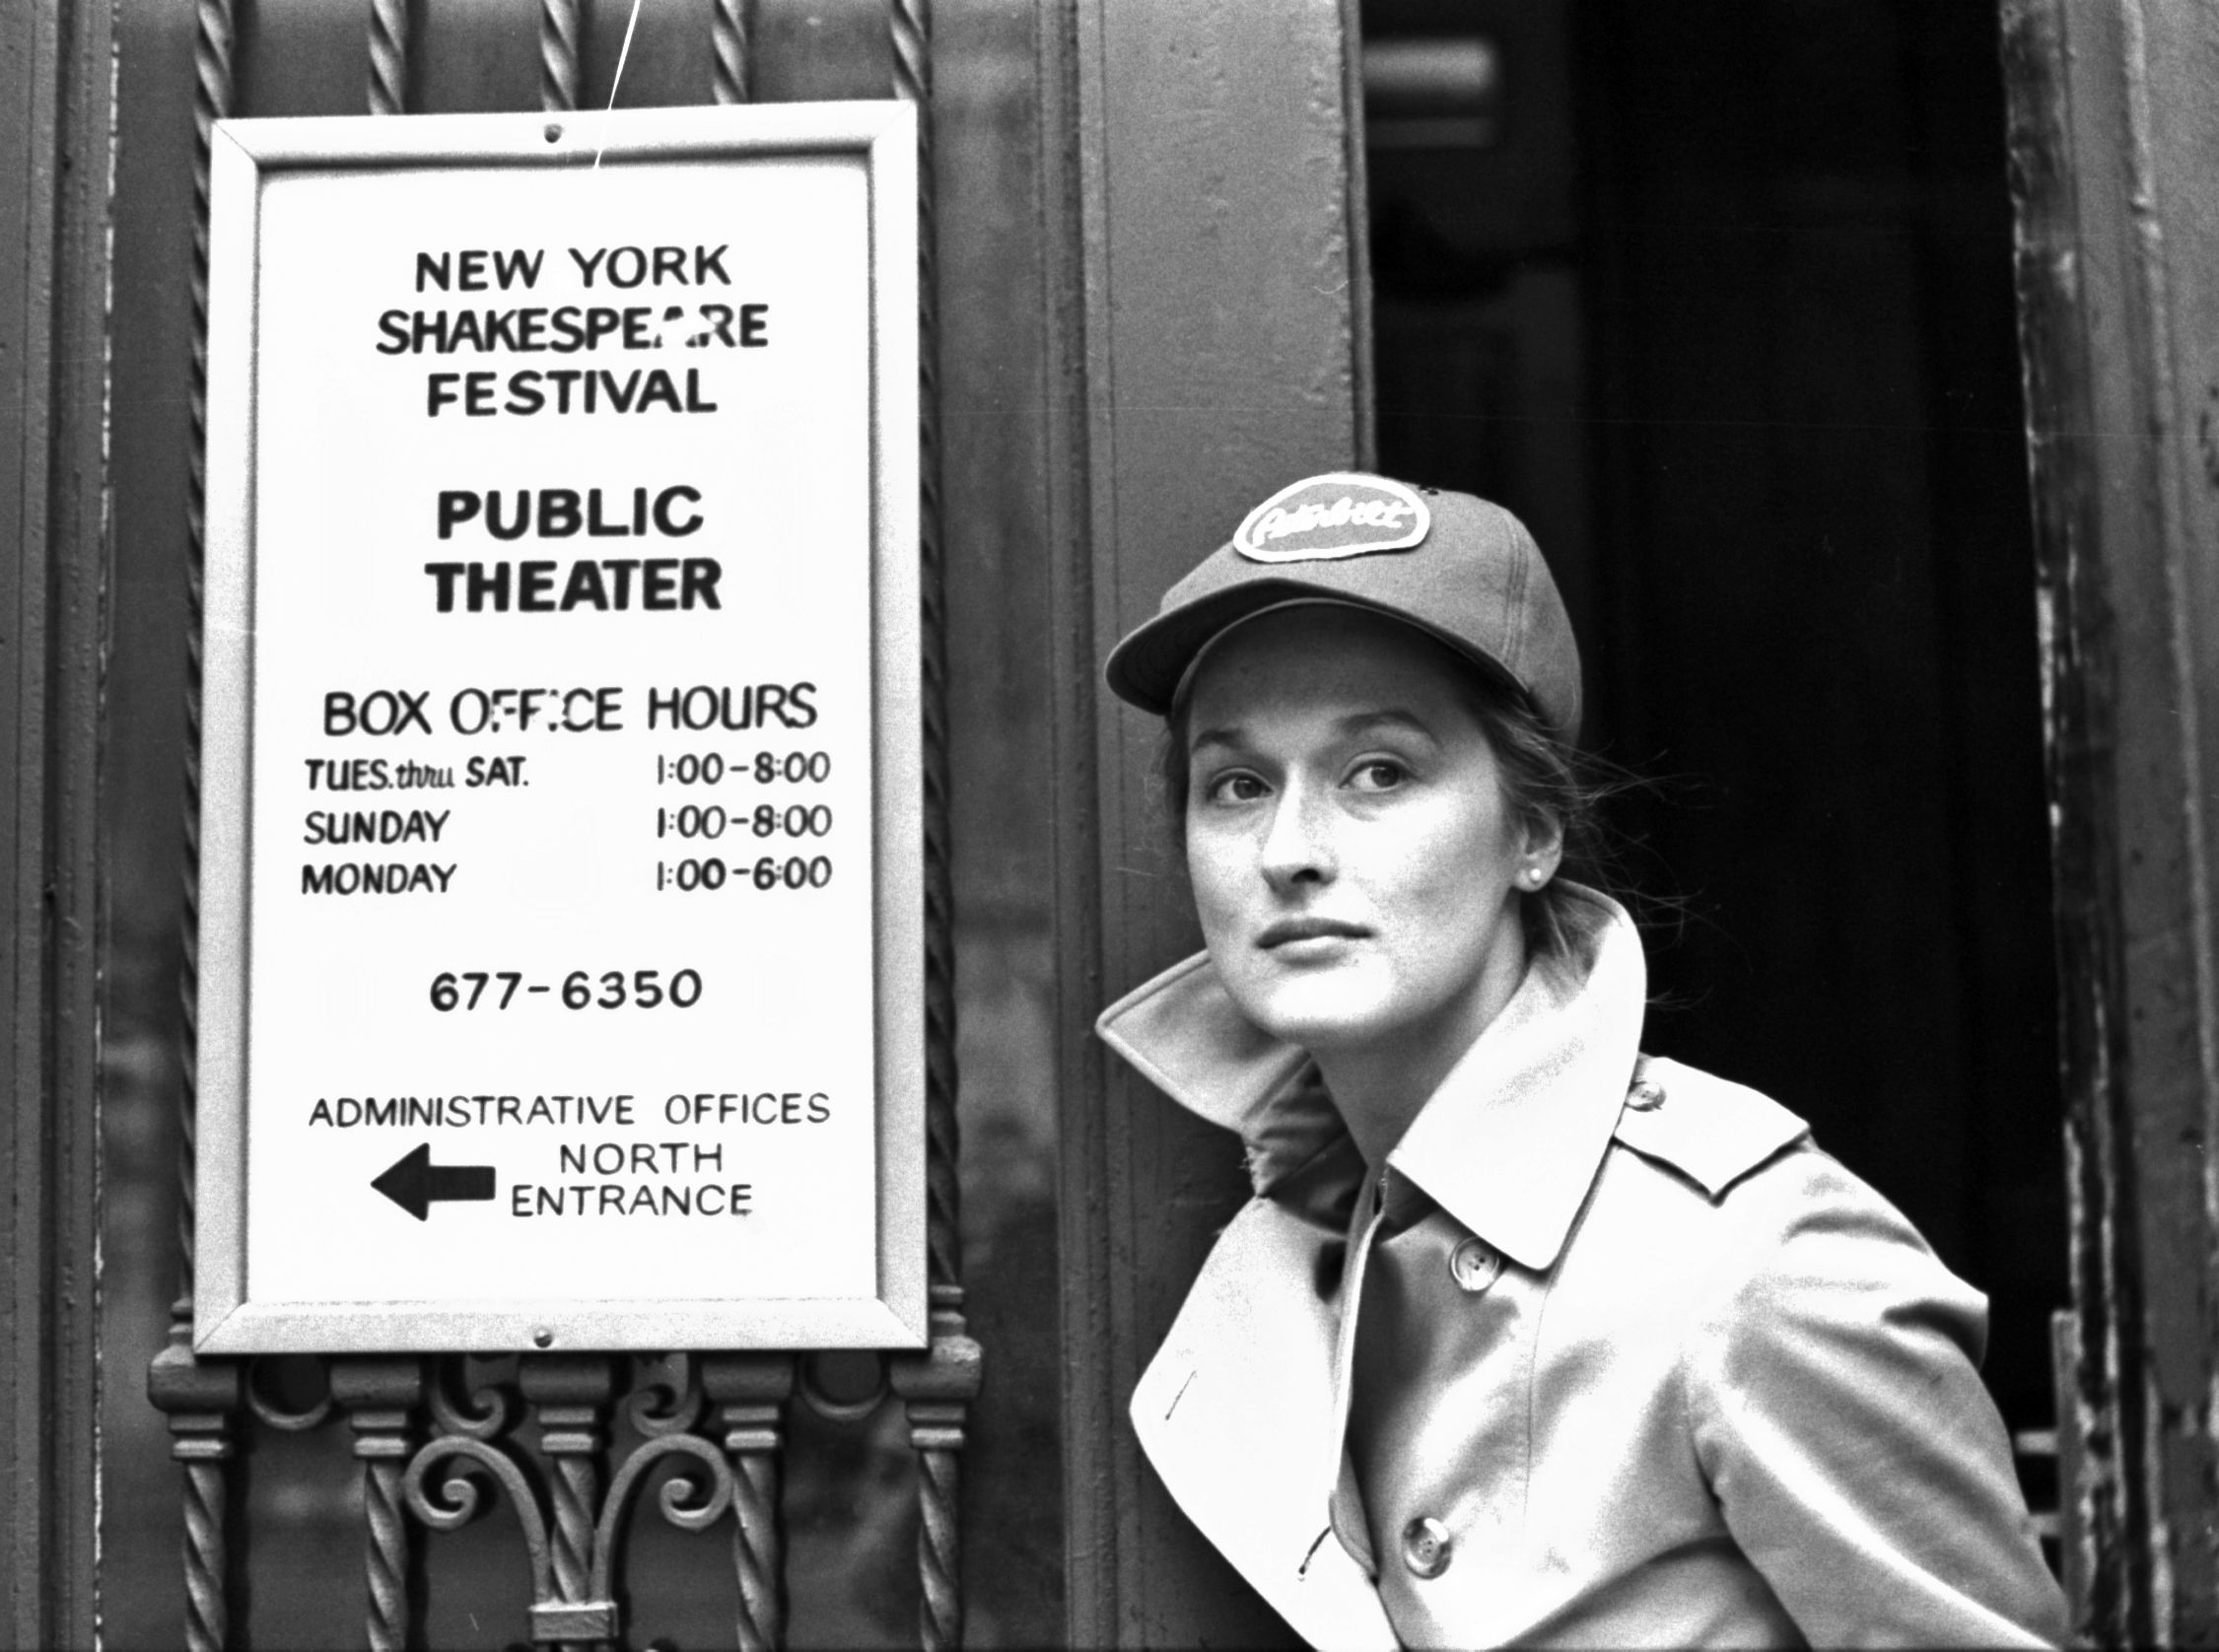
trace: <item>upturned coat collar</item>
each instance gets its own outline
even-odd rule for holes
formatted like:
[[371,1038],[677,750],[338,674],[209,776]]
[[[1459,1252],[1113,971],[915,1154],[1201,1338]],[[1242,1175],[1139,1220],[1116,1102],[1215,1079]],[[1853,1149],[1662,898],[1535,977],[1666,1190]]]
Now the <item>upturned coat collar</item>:
[[[1622,908],[1605,896],[1586,890],[1570,907],[1578,922],[1569,954],[1535,955],[1510,1002],[1449,1072],[1386,1160],[1467,1228],[1529,1269],[1546,1270],[1559,1255],[1610,1143],[1636,1060],[1646,993],[1645,962],[1637,932]],[[1259,1194],[1310,1160],[1346,1130],[1303,1050],[1265,1034],[1242,1016],[1204,953],[1172,967],[1108,1007],[1095,1024],[1102,1039],[1180,1105],[1242,1136]]]

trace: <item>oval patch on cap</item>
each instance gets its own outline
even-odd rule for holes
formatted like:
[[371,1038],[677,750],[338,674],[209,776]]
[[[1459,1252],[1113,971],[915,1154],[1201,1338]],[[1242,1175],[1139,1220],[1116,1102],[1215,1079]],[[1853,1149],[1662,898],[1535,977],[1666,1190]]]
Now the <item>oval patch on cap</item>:
[[1233,536],[1233,546],[1240,555],[1258,562],[1279,563],[1348,558],[1374,552],[1408,549],[1422,542],[1429,529],[1429,512],[1416,491],[1384,478],[1346,473],[1330,473],[1301,480],[1280,491],[1250,513]]

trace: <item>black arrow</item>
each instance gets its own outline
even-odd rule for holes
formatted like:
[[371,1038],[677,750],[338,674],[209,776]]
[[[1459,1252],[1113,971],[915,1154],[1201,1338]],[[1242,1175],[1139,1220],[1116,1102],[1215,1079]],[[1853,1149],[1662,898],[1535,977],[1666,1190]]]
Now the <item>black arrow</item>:
[[432,1202],[491,1201],[496,1197],[495,1170],[492,1166],[433,1166],[430,1160],[431,1148],[428,1142],[418,1146],[373,1180],[371,1186],[420,1221],[428,1219],[428,1208]]

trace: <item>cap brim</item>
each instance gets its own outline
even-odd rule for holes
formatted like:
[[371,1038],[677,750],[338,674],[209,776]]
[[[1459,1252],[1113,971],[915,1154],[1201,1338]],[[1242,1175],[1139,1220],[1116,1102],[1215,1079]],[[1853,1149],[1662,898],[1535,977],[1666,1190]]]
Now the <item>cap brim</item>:
[[1122,640],[1105,659],[1104,678],[1114,694],[1143,711],[1167,718],[1189,665],[1211,640],[1232,626],[1264,610],[1297,604],[1351,607],[1371,611],[1413,627],[1472,663],[1523,698],[1524,691],[1499,660],[1474,650],[1468,643],[1396,606],[1292,579],[1254,579],[1212,593],[1143,624]]

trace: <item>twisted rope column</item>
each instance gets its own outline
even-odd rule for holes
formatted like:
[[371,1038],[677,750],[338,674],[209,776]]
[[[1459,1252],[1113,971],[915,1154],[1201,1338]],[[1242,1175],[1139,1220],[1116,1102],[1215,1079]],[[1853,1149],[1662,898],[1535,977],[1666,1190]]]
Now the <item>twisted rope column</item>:
[[963,1623],[959,1512],[960,1467],[969,1404],[981,1390],[983,1351],[962,1330],[961,1315],[935,1313],[932,1346],[924,1353],[898,1356],[892,1361],[891,1386],[905,1403],[912,1445],[918,1456],[921,1524],[919,1557],[923,1596],[920,1620],[921,1644],[930,1652],[943,1652],[960,1644]]
[[[364,1464],[364,1501],[366,1528],[365,1574],[368,1602],[366,1617],[366,1642],[373,1652],[399,1652],[406,1642],[409,1606],[407,1596],[408,1542],[401,1486],[403,1465],[395,1461],[374,1460]],[[382,1444],[386,1441],[357,1440],[358,1457],[366,1444]],[[401,1437],[397,1432],[390,1438],[397,1443]]]
[[206,504],[207,347],[211,148],[214,122],[232,114],[235,31],[230,0],[198,0],[195,56],[194,214],[190,289],[192,318],[186,564],[187,656],[183,816],[181,1010],[178,1236],[182,1292],[173,1308],[172,1340],[189,1342],[195,1262],[198,977],[201,759]]
[[748,0],[713,0],[712,36],[714,55],[714,96],[718,104],[745,103],[752,99]]
[[407,54],[409,34],[407,0],[372,0],[369,41],[370,69],[368,88],[368,109],[374,116],[405,113],[407,106]]
[[919,1464],[921,1608],[921,1641],[932,1652],[960,1645],[963,1618],[960,1584],[959,1466],[968,1409],[981,1381],[981,1349],[965,1333],[960,1248],[960,1205],[947,713],[945,574],[941,527],[936,338],[937,285],[929,0],[889,0],[889,24],[896,96],[916,105],[918,120],[921,653],[924,723],[928,1220],[932,1343],[929,1353],[895,1360],[892,1385],[905,1402]]
[[582,0],[541,0],[539,29],[541,107],[547,111],[572,111],[578,107],[582,83],[582,52],[583,19]]
[[936,343],[936,263],[932,150],[929,10],[927,0],[890,0],[897,94],[917,105],[919,138],[920,469],[921,485],[920,553],[926,935],[926,980],[929,1274],[935,1311],[961,1314],[960,1206],[952,902],[949,831],[945,580],[941,531]]
[[775,1652],[785,1644],[785,1584],[781,1493],[784,1410],[796,1386],[793,1356],[784,1354],[712,1354],[703,1359],[703,1389],[716,1408],[710,1429],[731,1461],[736,1481],[732,1553],[740,1600],[735,1641],[741,1652]]
[[219,1652],[229,1638],[228,1465],[236,1450],[232,1423],[244,1396],[239,1368],[229,1362],[199,1363],[191,1351],[195,1260],[200,811],[206,468],[205,463],[210,178],[213,124],[233,112],[236,29],[230,0],[198,0],[196,11],[191,305],[190,435],[185,571],[187,646],[183,818],[180,1086],[178,1096],[178,1246],[181,1290],[173,1305],[167,1344],[153,1359],[148,1376],[148,1399],[170,1418],[173,1457],[183,1469],[185,1643],[191,1652]]
[[200,1363],[190,1351],[189,1342],[174,1339],[152,1360],[148,1380],[149,1400],[170,1418],[173,1458],[183,1467],[183,1556],[186,1605],[185,1643],[190,1652],[221,1652],[229,1637],[227,1513],[228,1495],[227,1465],[237,1451],[232,1421],[243,1401],[243,1386],[239,1365],[228,1361]]
[[365,1573],[368,1597],[366,1639],[372,1652],[400,1652],[407,1642],[410,1611],[407,1588],[410,1554],[403,1485],[405,1470],[413,1451],[416,1412],[423,1401],[425,1384],[421,1361],[412,1357],[345,1358],[332,1363],[331,1398],[346,1411],[354,1436],[353,1454],[362,1465],[366,1531]]
[[[173,1438],[173,1453],[183,1464],[185,1484],[183,1541],[186,1577],[186,1611],[185,1643],[190,1652],[215,1652],[229,1643],[229,1623],[226,1579],[228,1568],[225,1527],[227,1516],[227,1476],[224,1465],[233,1453],[228,1432],[196,1442]],[[205,1455],[185,1455],[192,1446],[205,1447]]]
[[932,156],[930,31],[928,0],[889,0],[897,94],[917,106],[919,142],[920,465],[921,488],[920,542],[926,935],[926,980],[929,1270],[935,1308],[956,1314],[961,1310],[956,1043],[948,789],[945,581],[941,531],[936,343],[936,262]]
[[604,1412],[614,1394],[614,1370],[608,1357],[589,1355],[526,1355],[520,1361],[519,1386],[533,1409],[548,1463],[553,1520],[552,1564],[558,1602],[581,1605],[590,1602],[594,1528],[600,1512]]

